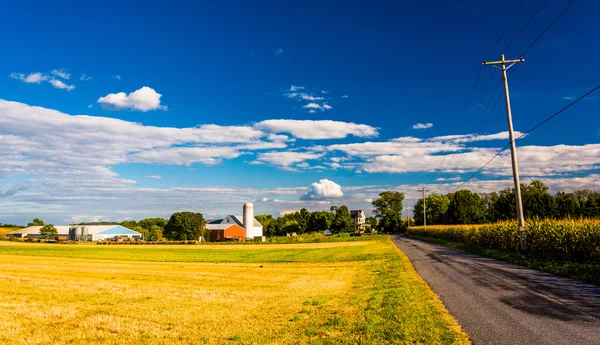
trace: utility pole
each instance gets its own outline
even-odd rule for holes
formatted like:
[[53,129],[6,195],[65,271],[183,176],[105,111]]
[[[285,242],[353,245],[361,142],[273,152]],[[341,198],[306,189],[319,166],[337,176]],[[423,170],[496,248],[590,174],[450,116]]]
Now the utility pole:
[[413,208],[411,207],[406,207],[407,213],[407,229],[411,228],[410,227],[410,213],[409,211]]
[[[506,108],[511,152],[513,176],[514,181],[517,211],[519,231],[520,246],[522,250],[526,249],[525,237],[526,233],[522,202],[518,168],[517,155],[513,129],[508,83],[506,71],[517,63],[526,62],[522,57],[516,60],[505,60],[504,54],[501,54],[499,61],[483,61],[482,65],[489,65],[500,70],[501,71],[504,84],[504,88]],[[501,65],[499,67],[495,65]]]
[[424,227],[425,232],[426,230],[426,192],[429,192],[429,190],[427,190],[424,188],[417,191],[424,193],[423,194],[423,209]]

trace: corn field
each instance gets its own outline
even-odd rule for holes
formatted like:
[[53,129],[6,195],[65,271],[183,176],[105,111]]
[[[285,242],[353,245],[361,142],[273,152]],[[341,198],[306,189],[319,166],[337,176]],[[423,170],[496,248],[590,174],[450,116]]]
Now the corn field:
[[[527,220],[526,225],[527,231],[526,239],[528,255],[545,259],[573,261],[591,263],[600,263],[600,219],[572,219],[558,220],[546,219],[544,220]],[[481,246],[482,247],[519,252],[519,235],[517,222],[508,221],[490,224],[474,225],[439,225],[427,226],[427,231],[422,227],[412,227],[408,230],[409,234],[432,237]]]

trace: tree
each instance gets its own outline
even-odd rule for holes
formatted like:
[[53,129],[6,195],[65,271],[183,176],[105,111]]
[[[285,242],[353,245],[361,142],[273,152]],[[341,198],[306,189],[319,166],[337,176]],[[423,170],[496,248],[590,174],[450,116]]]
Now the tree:
[[332,224],[332,233],[349,232],[354,232],[354,227],[353,220],[347,206],[343,205],[339,207],[333,205],[330,210],[335,213]]
[[448,221],[452,224],[477,224],[482,223],[485,219],[485,215],[486,211],[479,195],[468,190],[459,190],[452,195],[448,209]]
[[152,225],[149,232],[149,239],[152,241],[159,241],[163,239],[163,228],[158,225]]
[[175,212],[170,218],[166,225],[165,224],[163,235],[170,240],[198,240],[202,236],[206,236],[208,232],[205,226],[206,223],[201,213],[185,212]]
[[322,231],[330,229],[333,220],[333,216],[332,212],[320,211],[310,213],[308,224],[308,231]]
[[28,228],[30,226],[44,226],[44,221],[40,220],[39,218],[34,218],[32,221],[27,224]]
[[404,193],[393,191],[385,191],[379,194],[379,198],[373,201],[372,204],[375,208],[373,212],[376,218],[380,220],[379,225],[383,228],[385,232],[397,232],[402,230],[402,217]]
[[55,237],[58,233],[57,229],[51,224],[45,224],[40,230],[40,234],[43,238],[48,239]]
[[377,230],[378,220],[374,217],[367,217],[366,220],[366,224],[369,224],[371,226],[371,230]]
[[299,212],[295,213],[295,217],[297,222],[298,228],[300,234],[307,232],[309,218],[310,214],[307,210],[306,208],[302,208]]
[[[427,224],[443,224],[447,223],[447,214],[448,208],[450,204],[450,200],[447,195],[443,195],[431,194],[426,197],[426,208]],[[415,225],[423,225],[423,199],[421,198],[415,203],[413,212]]]

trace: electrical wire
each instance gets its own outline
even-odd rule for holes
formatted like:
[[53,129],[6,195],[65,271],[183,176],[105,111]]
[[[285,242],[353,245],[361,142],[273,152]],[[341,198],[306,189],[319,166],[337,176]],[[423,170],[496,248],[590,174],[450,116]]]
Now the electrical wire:
[[[600,85],[598,85],[592,89],[572,102],[544,120],[520,135],[519,137],[513,140],[513,142],[522,138],[557,116],[591,94],[600,88]],[[476,171],[466,180],[453,190],[452,193],[453,193],[460,188],[486,167],[496,158],[504,151],[509,147],[512,142],[510,141],[501,149],[489,160],[480,168]]]

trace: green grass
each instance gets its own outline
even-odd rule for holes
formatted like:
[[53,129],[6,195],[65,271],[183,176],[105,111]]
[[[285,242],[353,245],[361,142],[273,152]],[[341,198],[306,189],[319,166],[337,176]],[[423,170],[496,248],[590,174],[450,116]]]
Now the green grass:
[[89,244],[71,244],[27,243],[5,241],[0,243],[0,255],[5,254],[27,256],[45,256],[86,259],[138,261],[177,262],[242,262],[249,263],[272,262],[314,262],[359,261],[370,260],[375,257],[380,258],[388,258],[394,255],[386,247],[387,236],[379,236],[377,240],[367,241],[300,244],[273,244],[260,246],[220,245],[125,245],[105,246]]
[[487,248],[471,244],[412,234],[408,234],[408,237],[442,245],[479,255],[505,261],[539,270],[558,275],[591,283],[593,284],[600,285],[600,264],[586,263],[535,258],[519,253],[512,251],[497,249]]
[[397,249],[385,235],[371,241],[253,246],[226,245],[222,246],[119,246],[71,245],[0,242],[0,277],[4,283],[0,285],[0,330],[0,344],[36,343],[41,344],[285,344],[467,344],[469,340],[435,295],[415,271],[407,257]]

